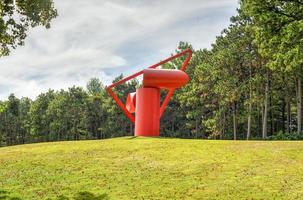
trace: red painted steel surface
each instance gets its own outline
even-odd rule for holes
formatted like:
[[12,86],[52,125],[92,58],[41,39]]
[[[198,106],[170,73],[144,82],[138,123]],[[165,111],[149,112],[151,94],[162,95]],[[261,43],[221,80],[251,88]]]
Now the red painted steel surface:
[[136,104],[137,102],[136,109],[135,130],[135,136],[159,136],[160,124],[160,89],[156,88],[140,88],[136,90]]
[[[140,71],[130,76],[124,78],[112,84],[106,88],[107,91],[124,113],[128,117],[132,123],[135,123],[135,135],[146,136],[158,136],[160,127],[160,119],[170,99],[173,94],[175,89],[182,86],[187,83],[189,78],[184,72],[192,56],[192,51],[188,49],[184,51],[168,58],[160,62],[149,67],[145,70]],[[138,98],[138,93],[134,94],[132,93],[127,97],[126,106],[123,103],[113,91],[113,88],[130,80],[144,73],[145,79],[145,83],[143,82],[143,88],[137,89],[137,92],[140,91],[140,95]],[[187,55],[184,62],[181,67],[180,70],[164,71],[156,68],[172,60],[180,57],[186,55]],[[166,88],[169,90],[167,94],[160,107],[160,92],[158,97],[155,92],[150,91],[158,90],[159,92],[159,88]],[[135,116],[132,114],[135,109]],[[143,92],[145,88],[147,92]],[[141,103],[137,103],[139,99]],[[148,120],[153,120],[149,123]],[[149,71],[153,69],[155,71]]]
[[126,106],[127,110],[131,113],[135,113],[136,103],[136,92],[132,92],[134,93],[129,93],[126,101]]
[[164,88],[169,89],[174,88],[179,88],[184,85],[189,81],[189,79],[188,75],[184,72],[180,70],[162,69],[146,69],[144,70],[143,71],[143,87],[149,87]]

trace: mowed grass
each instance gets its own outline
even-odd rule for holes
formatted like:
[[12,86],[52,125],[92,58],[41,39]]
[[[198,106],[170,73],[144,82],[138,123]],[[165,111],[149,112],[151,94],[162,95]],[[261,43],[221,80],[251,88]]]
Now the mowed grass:
[[174,139],[154,138],[135,138],[127,137],[123,138],[93,141],[59,142],[34,144],[0,148],[0,191],[7,196],[13,196],[22,199],[72,199],[83,191],[94,197],[100,196],[100,199],[151,199],[303,199],[303,142],[235,141],[217,141]]

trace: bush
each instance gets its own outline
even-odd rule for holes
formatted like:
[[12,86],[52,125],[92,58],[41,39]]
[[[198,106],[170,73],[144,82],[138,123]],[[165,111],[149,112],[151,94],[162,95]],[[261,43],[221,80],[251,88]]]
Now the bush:
[[273,135],[266,138],[269,140],[303,140],[303,135],[301,134],[295,133],[297,132],[289,133],[284,133],[280,131],[281,132],[279,132],[275,135]]

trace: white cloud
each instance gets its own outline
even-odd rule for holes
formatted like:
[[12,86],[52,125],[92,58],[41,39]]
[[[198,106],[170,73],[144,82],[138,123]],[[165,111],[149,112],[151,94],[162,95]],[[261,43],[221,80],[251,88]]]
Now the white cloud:
[[220,31],[228,25],[229,17],[234,14],[237,6],[237,0],[190,0],[186,1],[180,0],[153,1],[123,0],[119,1],[111,0],[86,0],[55,0],[55,5],[60,15],[53,21],[51,29],[47,30],[41,27],[33,28],[28,34],[25,46],[19,47],[8,57],[0,58],[0,99],[6,98],[11,93],[16,93],[17,97],[26,96],[33,98],[38,94],[46,91],[50,88],[54,89],[67,88],[73,85],[85,86],[86,82],[92,77],[99,77],[104,83],[109,83],[111,79],[121,73],[131,73],[138,69],[131,65],[142,65],[151,64],[169,55],[176,47],[179,41],[188,41],[196,48],[208,48]]

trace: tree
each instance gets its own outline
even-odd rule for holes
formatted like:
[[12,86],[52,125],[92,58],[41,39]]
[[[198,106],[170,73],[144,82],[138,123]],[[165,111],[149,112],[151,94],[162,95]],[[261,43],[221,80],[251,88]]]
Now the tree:
[[2,0],[0,3],[0,57],[9,55],[10,51],[10,48],[15,48],[19,45],[23,45],[28,31],[30,27],[35,27],[40,25],[50,29],[50,24],[51,20],[57,16],[57,11],[54,7],[54,4],[52,0]]
[[48,92],[40,94],[32,104],[30,110],[31,131],[31,134],[39,141],[48,141],[51,139],[50,136],[50,128],[49,126],[50,122],[50,118],[48,117],[47,110],[51,101],[55,98],[55,94],[53,90],[49,90]]
[[105,96],[100,94],[96,94],[98,95],[88,96],[86,115],[86,121],[87,129],[91,136],[95,139],[104,139],[106,136],[105,131],[105,126],[107,114],[107,110],[103,107],[105,107]]
[[20,101],[14,94],[10,94],[10,95],[8,98],[8,100],[6,110],[6,120],[4,124],[5,124],[6,128],[6,144],[9,145],[18,144],[18,134],[20,130],[19,122],[20,124],[19,115],[19,111]]
[[301,134],[302,128],[302,88],[301,84],[302,80],[303,51],[302,50],[303,42],[302,38],[303,28],[303,2],[299,0],[277,0],[273,1],[253,0],[241,0],[241,9],[252,19],[255,41],[257,43],[260,54],[268,59],[267,66],[273,70],[281,71],[295,77],[296,81],[297,107],[297,132]]
[[96,78],[92,78],[92,80],[91,78],[87,84],[86,89],[87,87],[88,94],[92,95],[96,95],[100,94],[104,92],[104,87],[101,81],[99,80],[101,79]]
[[0,101],[0,123],[1,121],[0,126],[0,147],[6,143],[6,137],[7,129],[8,127],[6,126],[7,110],[7,102],[5,101]]
[[30,117],[30,111],[32,100],[26,97],[24,97],[20,99],[19,112],[19,119],[20,127],[19,132],[18,134],[20,139],[19,143],[25,144],[30,138]]
[[72,138],[68,132],[71,126],[70,123],[69,114],[70,104],[69,106],[68,92],[67,92],[63,90],[60,91],[55,93],[52,99],[49,101],[47,106],[44,111],[45,113],[45,119],[47,119],[47,124],[46,124],[48,132],[48,140],[53,141],[67,140],[71,138]]
[[92,136],[93,138],[98,139],[102,139],[106,137],[105,132],[105,125],[107,113],[104,103],[107,96],[105,89],[101,81],[97,78],[93,78],[88,82],[87,86],[87,90],[89,95],[87,102],[87,106],[86,121],[88,131]]
[[[184,137],[198,137],[198,132],[193,130],[187,130],[191,128],[189,124],[190,123],[186,123],[186,116],[189,109],[186,105],[183,98],[186,97],[184,94],[188,90],[187,86],[181,88],[174,91],[174,95],[171,98],[165,110],[161,119],[161,136]],[[186,58],[186,55],[184,55],[167,63],[162,66],[162,68],[169,69],[180,69]],[[175,55],[187,49],[193,50],[192,45],[186,42],[181,41],[175,51]],[[188,65],[186,71],[190,77],[194,70],[193,59],[191,61]],[[168,92],[161,90],[161,100],[162,102]],[[195,116],[197,121],[199,116]]]
[[71,135],[73,140],[80,140],[82,135],[86,135],[87,131],[86,132],[85,117],[87,106],[87,100],[88,96],[86,92],[81,87],[77,87],[73,86],[73,87],[69,88],[67,101],[68,105],[65,109],[66,115],[67,113],[68,120],[70,124],[70,129],[67,130],[67,133]]

